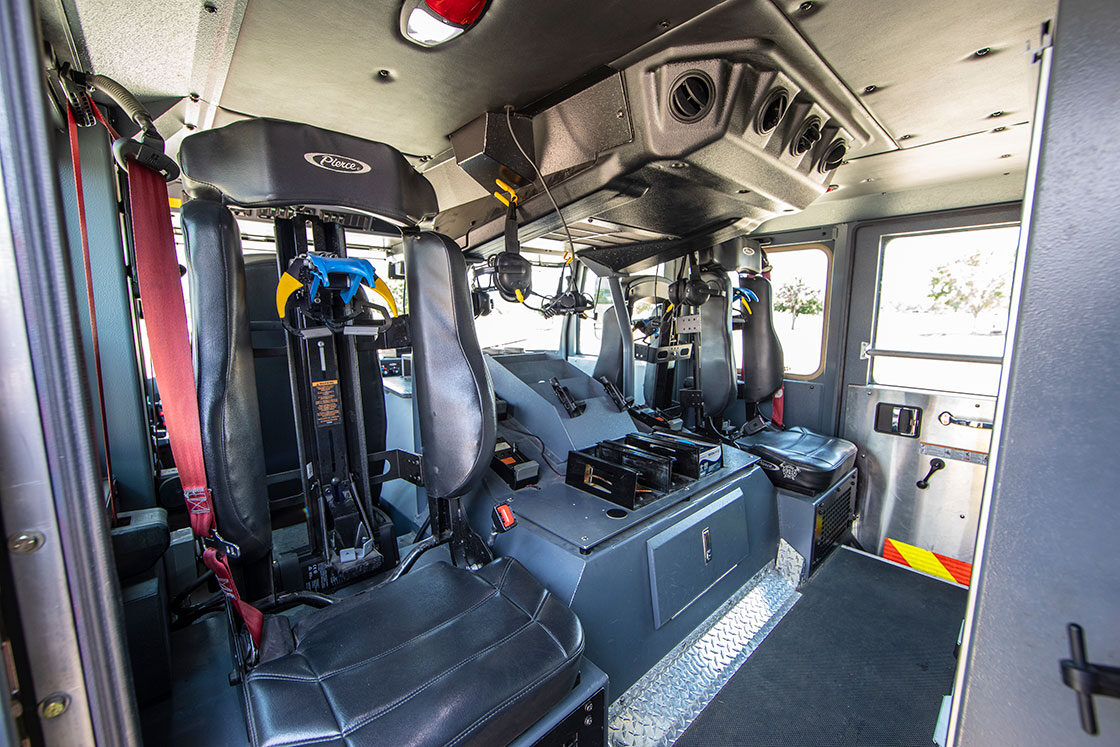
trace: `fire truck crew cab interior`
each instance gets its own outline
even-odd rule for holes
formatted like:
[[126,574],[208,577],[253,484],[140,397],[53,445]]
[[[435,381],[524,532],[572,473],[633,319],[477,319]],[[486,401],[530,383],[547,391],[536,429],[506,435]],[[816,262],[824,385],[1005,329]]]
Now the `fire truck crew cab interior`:
[[[1083,401],[1102,385],[1087,346],[1117,326],[1071,298],[1054,299],[1037,278],[1076,275],[1086,299],[1114,272],[1078,197],[1067,199],[1069,241],[1054,241],[1053,195],[1074,196],[1092,171],[1097,205],[1109,204],[1100,169],[1072,144],[1066,111],[1108,100],[1107,83],[1075,66],[1086,58],[1115,62],[1120,10],[1101,0],[881,4],[871,0],[646,2],[423,0],[384,2],[17,0],[0,8],[0,151],[5,207],[0,225],[0,345],[8,360],[0,430],[0,517],[8,540],[0,569],[0,626],[11,705],[1,720],[9,744],[327,745],[1072,744],[1120,731],[1112,595],[1069,590],[1112,583],[1083,554],[1101,552],[1116,515],[1098,510],[1098,478],[1083,474],[1083,548],[1043,562],[1025,523],[1053,529],[1048,549],[1077,544],[1055,516],[1066,489],[1018,510],[1051,479],[1052,463],[1012,469],[1036,452],[1025,402]],[[1089,367],[1053,392],[1032,376],[1060,348]],[[1082,266],[1042,264],[1051,246],[1097,247]],[[1023,599],[1024,578],[1049,563],[1066,567]],[[1103,134],[1097,159],[1115,164],[1118,150]],[[1070,431],[1088,460],[1102,442]],[[1079,333],[1057,334],[1051,319],[1077,320]],[[1048,644],[1021,643],[1031,624]]]

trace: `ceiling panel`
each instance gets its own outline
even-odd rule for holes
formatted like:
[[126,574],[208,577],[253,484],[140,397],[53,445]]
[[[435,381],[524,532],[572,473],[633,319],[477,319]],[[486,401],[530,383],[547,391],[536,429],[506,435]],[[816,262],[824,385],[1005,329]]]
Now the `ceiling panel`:
[[304,0],[249,0],[221,102],[222,106],[236,111],[295,120],[387,142],[413,155],[436,155],[450,146],[446,136],[485,111],[510,103],[522,107],[595,70],[714,5],[719,0],[645,0],[636,3],[623,0],[509,0],[493,2],[474,29],[445,45],[425,50],[402,39],[399,29],[400,2],[349,0],[309,3]]
[[[1028,49],[1039,43],[1041,24],[1056,14],[1056,0],[910,0],[904,3],[879,0],[814,0],[808,4],[786,0],[782,6],[795,25],[902,147],[921,145],[1028,120],[1032,112],[1037,72]],[[869,85],[876,90],[863,93]]]

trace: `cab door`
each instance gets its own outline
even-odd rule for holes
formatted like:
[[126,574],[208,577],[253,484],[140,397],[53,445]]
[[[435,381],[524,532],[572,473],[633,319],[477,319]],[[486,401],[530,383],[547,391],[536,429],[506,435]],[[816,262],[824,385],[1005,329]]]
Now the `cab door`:
[[1019,229],[1015,210],[971,211],[864,226],[856,230],[852,302],[850,306],[848,359],[841,435],[859,446],[860,494],[854,537],[865,550],[946,580],[969,585],[1002,362]]

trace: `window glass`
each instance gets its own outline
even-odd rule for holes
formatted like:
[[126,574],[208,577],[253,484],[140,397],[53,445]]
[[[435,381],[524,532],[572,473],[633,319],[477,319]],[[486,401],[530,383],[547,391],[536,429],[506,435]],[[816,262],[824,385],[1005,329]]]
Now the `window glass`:
[[[601,350],[602,337],[603,315],[613,304],[608,281],[597,276],[590,272],[585,272],[583,291],[591,295],[596,301],[594,315],[579,319],[579,354],[589,356],[597,356]],[[647,300],[638,300],[631,312],[631,317],[635,320],[651,316],[656,308]],[[662,269],[662,265],[634,273],[633,276],[657,276]],[[667,291],[667,283],[661,283],[659,291],[663,296]]]
[[[517,348],[529,350],[557,350],[560,343],[564,320],[563,314],[547,318],[532,309],[539,306],[540,298],[535,296],[530,298],[529,305],[507,302],[495,291],[490,294],[495,306],[491,313],[476,319],[476,328],[480,344],[484,348]],[[561,268],[556,255],[544,255],[522,250],[521,254],[533,264],[532,283],[534,292],[550,296],[555,293],[561,274]]]
[[822,365],[828,300],[828,286],[830,270],[830,254],[823,246],[810,246],[770,250],[767,254],[772,269],[770,276],[773,289],[774,325],[783,349],[787,376],[811,378],[819,374]]
[[[878,350],[924,353],[1002,357],[1008,321],[1011,283],[1019,232],[1018,225],[944,232],[884,237],[881,248],[879,293],[873,347]],[[996,394],[1001,366],[994,364],[874,356],[871,381],[886,385],[980,394]]]

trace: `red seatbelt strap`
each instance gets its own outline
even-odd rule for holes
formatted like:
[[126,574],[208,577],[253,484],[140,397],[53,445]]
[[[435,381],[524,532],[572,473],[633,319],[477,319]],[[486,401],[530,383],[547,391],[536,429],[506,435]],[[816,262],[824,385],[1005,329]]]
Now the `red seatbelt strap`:
[[78,129],[72,109],[67,108],[68,131],[79,221],[81,246],[82,250],[94,366],[100,412],[102,445],[105,459],[106,476],[109,484],[108,507],[111,519],[116,520],[115,485],[108,436],[108,430],[96,311],[94,295],[87,221],[85,207],[78,138]]
[[[128,179],[136,269],[153,370],[160,392],[169,440],[183,489],[193,532],[205,540],[219,539],[204,463],[196,384],[180,275],[170,219],[167,186],[163,176],[135,161],[129,161]],[[224,552],[208,545],[202,560],[214,573],[222,590],[240,614],[255,644],[260,644],[263,614],[240,597]]]

